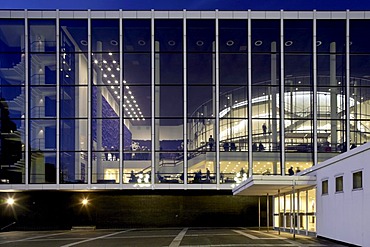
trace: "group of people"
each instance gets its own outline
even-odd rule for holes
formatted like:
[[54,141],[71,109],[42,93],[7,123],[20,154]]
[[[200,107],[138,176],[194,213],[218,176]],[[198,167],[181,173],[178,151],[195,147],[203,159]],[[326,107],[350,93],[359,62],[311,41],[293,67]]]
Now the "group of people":
[[292,176],[296,173],[299,173],[301,171],[299,167],[298,166],[295,173],[294,171],[292,165],[288,170],[289,177],[290,176]]
[[107,161],[118,161],[119,159],[119,151],[118,147],[111,146],[111,149],[107,149],[109,148],[106,146],[104,148],[104,160]]
[[252,151],[264,151],[265,149],[264,145],[263,145],[261,141],[257,147],[257,143],[253,143],[252,147]]

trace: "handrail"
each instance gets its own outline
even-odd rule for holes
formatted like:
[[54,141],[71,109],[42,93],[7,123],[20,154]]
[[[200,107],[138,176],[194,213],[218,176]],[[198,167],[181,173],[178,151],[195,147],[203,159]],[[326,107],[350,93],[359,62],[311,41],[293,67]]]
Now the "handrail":
[[13,222],[1,228],[0,231],[2,231],[7,228],[17,223],[15,222]]

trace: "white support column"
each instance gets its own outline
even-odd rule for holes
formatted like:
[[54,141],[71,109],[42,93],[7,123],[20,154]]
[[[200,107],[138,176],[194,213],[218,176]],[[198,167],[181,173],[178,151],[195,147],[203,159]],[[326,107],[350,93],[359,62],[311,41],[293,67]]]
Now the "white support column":
[[187,132],[185,132],[185,129],[187,129],[187,108],[186,104],[187,88],[187,36],[186,27],[187,29],[186,19],[187,15],[186,10],[183,10],[183,73],[184,93],[184,144],[184,150],[183,148],[184,154],[184,165],[183,169],[184,175],[184,188],[187,189],[188,179],[188,163],[187,161],[188,153],[187,146],[188,148],[187,137]]
[[25,79],[25,106],[24,104],[25,110],[25,144],[24,142],[25,148],[25,174],[24,172],[25,180],[25,184],[28,185],[29,183],[29,168],[30,164],[29,153],[30,146],[29,145],[29,96],[29,52],[28,31],[28,12],[29,11],[25,10],[25,36],[24,40],[25,44],[25,69],[24,73]]
[[281,208],[280,201],[280,195],[281,197],[280,193],[280,189],[278,189],[278,234],[280,235],[281,230],[280,219],[280,206]]
[[258,228],[260,231],[261,223],[261,206],[260,195],[258,198]]
[[187,187],[188,181],[187,179],[188,175],[187,177],[188,159],[187,161],[188,153],[188,146],[187,119],[187,67],[186,40],[186,10],[183,10],[183,49],[184,47],[183,54],[183,84],[184,96],[183,115],[184,119],[183,124],[183,138],[184,143],[183,147],[184,155],[184,160],[183,164],[184,164],[183,170],[184,178],[184,184],[185,190]]
[[91,188],[92,168],[92,106],[91,108],[92,100],[91,94],[92,92],[92,80],[91,59],[92,54],[91,49],[92,48],[91,41],[91,11],[89,8],[88,13],[88,59],[87,63],[88,71],[88,120],[88,165],[87,169],[88,175],[87,179],[88,187]]
[[317,99],[318,101],[317,88],[318,81],[317,78],[317,44],[316,46],[317,38],[317,33],[316,14],[316,10],[314,10],[313,13],[313,97],[313,106],[312,104],[313,110],[313,148],[313,155],[314,153],[313,160],[313,165],[316,165],[318,162],[317,138],[317,125],[318,127],[317,118],[317,112],[318,114],[317,107]]
[[56,177],[57,188],[58,187],[60,186],[60,36],[59,32],[60,28],[59,15],[59,10],[56,10],[57,15],[56,22],[56,87],[57,85],[56,92]]
[[216,133],[216,141],[214,147],[216,151],[216,161],[215,159],[216,165],[216,188],[219,189],[220,185],[220,174],[221,170],[220,161],[220,151],[219,144],[220,140],[219,119],[219,96],[220,98],[219,91],[220,81],[219,70],[220,72],[219,63],[219,27],[218,10],[216,10],[215,31],[216,36],[215,39],[215,72],[214,70],[215,76],[215,105],[216,105],[214,113],[216,117],[216,122],[214,128],[214,133]]
[[152,10],[151,15],[151,179],[151,185],[153,189],[154,189],[156,178],[155,173],[159,171],[154,170],[156,166],[155,162],[156,160],[155,145],[156,140],[154,135],[159,133],[155,133],[156,128],[155,117],[155,64],[155,40],[154,33],[155,35],[154,28],[154,10]]
[[346,102],[345,100],[346,105],[345,110],[346,108],[346,127],[345,131],[346,134],[345,139],[347,147],[346,148],[347,151],[350,150],[350,99],[350,49],[350,29],[349,22],[350,12],[348,9],[346,12],[346,46],[345,44],[346,50],[346,98]]
[[123,179],[123,148],[124,150],[123,143],[124,134],[123,131],[123,124],[124,126],[123,119],[123,86],[124,88],[123,81],[123,32],[122,13],[122,9],[120,9],[119,12],[120,19],[119,20],[119,60],[118,58],[120,71],[119,72],[119,82],[120,88],[119,93],[120,97],[119,102],[119,131],[120,135],[119,142],[119,176],[120,186],[122,189]]
[[248,79],[247,81],[248,91],[247,95],[248,99],[247,110],[248,108],[248,162],[248,177],[251,177],[253,174],[253,163],[252,142],[252,90],[252,48],[251,44],[252,40],[251,27],[251,11],[249,8],[248,13],[248,29],[247,33],[248,37],[247,44],[248,48],[248,69],[247,73]]
[[280,67],[280,103],[280,147],[281,155],[280,159],[281,165],[281,175],[285,176],[285,122],[284,124],[285,112],[284,106],[285,101],[284,97],[285,93],[284,82],[285,84],[284,63],[284,13],[282,9],[280,12]]
[[269,206],[269,193],[267,193],[266,200],[266,208],[267,206],[266,210],[266,214],[267,228],[267,232],[269,232],[269,223],[270,225],[269,220],[270,213]]
[[309,206],[308,202],[309,203],[308,199],[309,199],[308,195],[308,191],[307,189],[305,197],[306,199],[306,203],[305,207],[306,209],[305,213],[306,211],[305,215],[306,221],[305,227],[306,231],[306,235],[308,235],[308,226],[309,228],[308,223],[309,223],[308,212],[308,204]]

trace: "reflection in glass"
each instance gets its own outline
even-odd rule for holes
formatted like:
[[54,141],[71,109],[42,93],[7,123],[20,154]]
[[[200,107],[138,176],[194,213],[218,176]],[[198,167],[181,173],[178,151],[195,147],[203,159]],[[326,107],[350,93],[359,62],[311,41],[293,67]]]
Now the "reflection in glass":
[[32,184],[55,184],[56,182],[56,153],[54,152],[46,152],[38,150],[39,151],[31,151],[29,154],[30,165],[29,168],[29,182]]
[[106,19],[104,20],[91,20],[91,26],[92,52],[119,52],[119,20],[112,20]]
[[29,27],[29,52],[56,52],[56,27],[55,20],[35,20],[31,19],[28,21]]
[[65,20],[61,19],[60,22],[60,48],[61,52],[67,52],[65,53],[76,52],[87,52],[88,44],[87,20]]
[[61,152],[60,155],[60,183],[64,184],[69,183],[87,183],[87,177],[88,157],[87,152]]
[[[0,28],[2,35],[0,35],[0,53],[3,52],[20,52],[24,51],[24,39],[25,35],[24,28],[24,20],[20,20],[12,19],[13,20],[5,19],[1,19],[0,22]],[[11,39],[8,38],[11,37],[15,37]]]

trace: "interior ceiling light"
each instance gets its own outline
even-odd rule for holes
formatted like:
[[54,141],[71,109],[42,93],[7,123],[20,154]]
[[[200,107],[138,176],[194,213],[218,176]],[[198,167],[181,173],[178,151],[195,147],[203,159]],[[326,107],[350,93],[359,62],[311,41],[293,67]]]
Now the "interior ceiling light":
[[110,43],[111,45],[116,46],[118,45],[118,42],[115,40],[111,40]]
[[205,43],[201,40],[198,40],[196,43],[197,46],[203,46],[204,44]]
[[226,42],[226,45],[229,46],[233,46],[234,45],[234,41],[232,40],[230,40]]
[[316,46],[320,46],[322,43],[322,41],[316,41]]
[[138,43],[140,46],[143,46],[147,43],[143,40],[139,40]]
[[255,43],[255,46],[260,46],[264,43],[260,40],[256,40],[258,41],[255,41],[254,45]]
[[286,41],[285,44],[285,46],[289,47],[290,46],[293,44],[293,41]]
[[88,44],[89,43],[85,40],[81,40],[80,42],[83,46],[87,46]]
[[168,45],[173,46],[177,43],[173,40],[169,40],[171,41],[168,41]]

